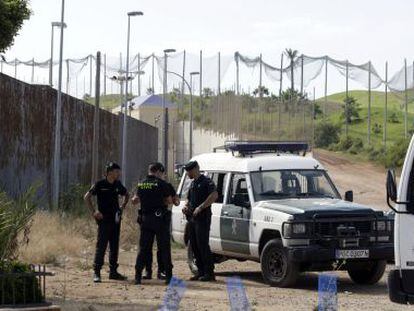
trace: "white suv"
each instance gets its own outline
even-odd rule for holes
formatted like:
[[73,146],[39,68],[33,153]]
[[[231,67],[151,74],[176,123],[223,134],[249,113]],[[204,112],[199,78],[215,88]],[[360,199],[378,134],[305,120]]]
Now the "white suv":
[[[210,246],[217,264],[229,259],[235,259],[240,261],[249,260],[260,262],[263,278],[270,285],[284,287],[293,285],[300,272],[331,270],[335,268],[347,271],[354,282],[362,284],[374,284],[383,276],[387,261],[393,260],[394,255],[393,242],[393,220],[388,218],[382,211],[376,211],[369,207],[352,203],[352,190],[346,193],[346,201],[342,200],[340,195],[322,165],[310,156],[299,155],[308,149],[306,143],[256,142],[242,142],[234,141],[226,143],[222,151],[197,156],[192,159],[199,163],[201,170],[215,182],[219,195],[217,202],[212,205],[212,218],[210,236]],[[191,182],[187,176],[183,175],[178,191],[181,198],[181,205],[173,208],[172,223],[172,234],[175,242],[188,246],[186,235],[186,220],[181,211],[186,199],[189,186]],[[189,266],[193,273],[197,272],[190,247],[188,247]]]

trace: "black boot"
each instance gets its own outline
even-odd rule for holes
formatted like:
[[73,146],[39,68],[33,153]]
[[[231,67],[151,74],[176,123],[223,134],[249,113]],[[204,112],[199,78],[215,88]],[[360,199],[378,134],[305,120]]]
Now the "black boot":
[[95,270],[94,273],[93,278],[93,282],[96,283],[101,283],[101,275],[100,270]]
[[140,285],[141,283],[142,273],[136,272],[135,276],[135,280],[134,284],[136,285]]
[[165,272],[161,271],[158,271],[157,276],[158,279],[161,280],[166,280],[166,276]]
[[151,280],[152,278],[152,271],[150,270],[146,270],[146,272],[144,276],[143,275],[142,279],[147,280]]
[[216,281],[214,273],[208,273],[210,274],[206,274],[199,278],[200,281],[205,282],[212,282]]
[[118,270],[111,270],[109,274],[109,279],[114,280],[118,280],[123,281],[127,280],[127,277],[123,275],[118,272],[116,271]]

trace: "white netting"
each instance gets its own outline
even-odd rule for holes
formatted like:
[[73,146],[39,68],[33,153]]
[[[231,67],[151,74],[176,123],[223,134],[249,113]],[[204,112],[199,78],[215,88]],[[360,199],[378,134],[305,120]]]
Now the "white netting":
[[[325,65],[335,70],[344,78],[340,84],[345,88],[346,77],[366,89],[376,89],[384,85],[385,81],[378,73],[373,64],[369,62],[359,65],[346,61],[334,59],[328,56],[316,57],[301,55],[295,58],[292,67],[289,58],[285,55],[283,69],[279,60],[266,61],[260,56],[247,56],[237,52],[232,55],[217,54],[208,56],[199,53],[177,52],[168,55],[168,70],[176,74],[168,74],[168,92],[175,88],[189,93],[188,87],[184,87],[182,75],[188,83],[193,82],[192,89],[195,94],[199,94],[202,89],[209,88],[214,92],[232,90],[251,94],[261,84],[275,94],[279,92],[281,78],[284,89],[289,88],[293,78],[295,88],[304,90],[319,77],[325,75]],[[130,56],[129,70],[134,79],[131,83],[129,90],[136,94],[145,94],[149,88],[157,93],[161,93],[164,67],[164,56],[134,54]],[[80,97],[87,93],[94,94],[94,81],[96,61],[95,56],[89,55],[83,58],[63,60],[63,84],[70,94]],[[49,83],[49,72],[50,60],[42,61],[31,60],[25,61],[15,59],[13,60],[0,60],[1,71],[17,78],[33,83]],[[125,74],[126,66],[126,58],[121,55],[117,57],[102,55],[102,80],[101,91],[107,93],[119,93],[120,87],[109,78],[121,74]],[[413,65],[400,68],[389,80],[387,84],[390,90],[398,93],[414,88],[414,78]],[[57,86],[58,60],[54,60],[52,85]],[[190,72],[200,72],[202,76],[196,75],[190,76]]]

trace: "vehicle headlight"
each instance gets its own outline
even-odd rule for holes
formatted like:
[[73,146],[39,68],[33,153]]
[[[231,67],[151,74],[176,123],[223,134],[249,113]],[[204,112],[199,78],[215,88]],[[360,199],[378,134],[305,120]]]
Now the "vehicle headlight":
[[377,231],[385,231],[387,230],[387,226],[386,221],[377,221]]
[[389,220],[388,222],[387,220],[387,231],[391,232],[392,230],[393,232],[393,226],[392,225],[393,221]]
[[296,236],[300,236],[306,234],[307,232],[306,224],[304,223],[284,223],[283,228],[283,236],[286,238],[291,238]]
[[306,233],[306,225],[302,223],[298,223],[300,224],[293,224],[292,229],[293,233],[296,234],[302,234]]

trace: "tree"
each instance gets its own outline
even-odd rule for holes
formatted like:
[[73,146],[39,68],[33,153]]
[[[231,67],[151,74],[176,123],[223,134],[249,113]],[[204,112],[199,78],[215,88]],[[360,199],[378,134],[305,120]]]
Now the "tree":
[[25,20],[29,19],[31,12],[29,7],[28,0],[0,0],[0,53],[3,52],[13,44],[14,38],[18,33],[22,26]]
[[204,88],[203,90],[203,94],[205,98],[208,98],[214,96],[214,94],[213,90],[212,90],[209,88]]
[[253,95],[255,96],[259,95],[259,97],[260,97],[264,96],[262,95],[269,96],[270,92],[269,93],[269,89],[264,86],[259,87],[257,88],[253,91]]
[[342,118],[344,118],[346,123],[348,124],[360,118],[359,113],[360,109],[359,104],[355,98],[351,96],[348,96],[348,97],[344,99],[344,110],[342,114]]
[[289,48],[285,50],[285,55],[289,58],[290,62],[291,78],[291,89],[294,90],[294,63],[296,59],[298,56],[298,52],[297,50],[293,50]]

